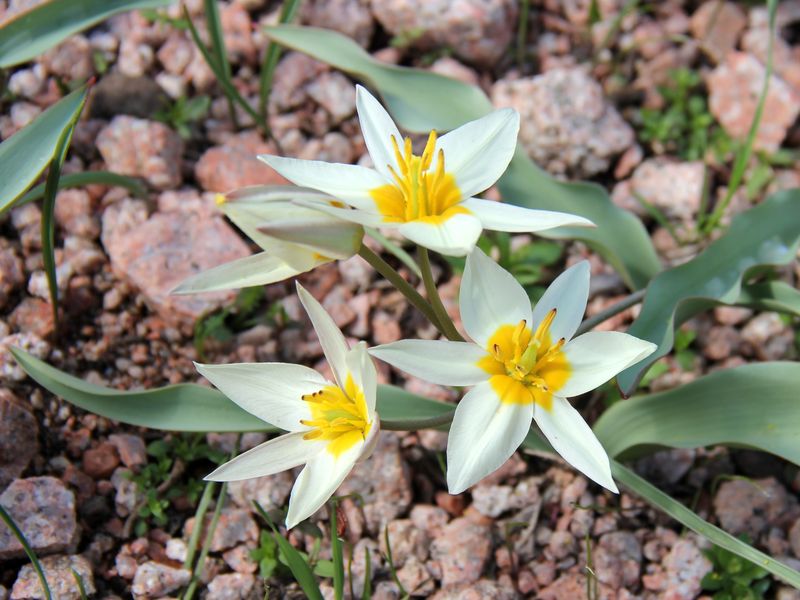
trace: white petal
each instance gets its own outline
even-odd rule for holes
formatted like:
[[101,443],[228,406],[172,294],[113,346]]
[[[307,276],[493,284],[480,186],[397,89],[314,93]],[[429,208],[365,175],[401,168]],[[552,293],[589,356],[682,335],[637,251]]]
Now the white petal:
[[422,220],[418,220],[405,223],[399,226],[398,231],[406,238],[424,247],[448,256],[464,256],[473,249],[482,230],[481,222],[473,215],[461,213],[457,213],[440,223]]
[[494,111],[484,117],[470,122],[439,138],[436,145],[437,159],[439,149],[443,149],[446,171],[454,175],[458,186],[465,198],[485,190],[495,183],[505,171],[516,149],[519,126],[519,115],[514,109],[506,108]]
[[373,422],[375,418],[375,409],[377,390],[377,374],[375,366],[367,351],[366,343],[362,341],[358,343],[355,347],[348,352],[345,358],[349,372],[352,376],[355,383],[362,391],[364,395],[370,422]]
[[547,410],[537,405],[534,411],[534,419],[552,446],[568,463],[594,481],[617,494],[618,490],[612,478],[608,455],[588,425],[566,399],[554,396],[551,410]]
[[533,313],[533,326],[534,330],[553,308],[557,309],[557,314],[550,328],[551,340],[555,341],[561,338],[571,339],[581,322],[587,305],[590,277],[590,269],[588,261],[584,260],[572,266],[557,277],[550,285],[534,308]]
[[357,252],[360,247],[364,232],[362,226],[318,210],[313,211],[309,210],[311,214],[301,217],[276,218],[258,227],[259,231],[284,242],[300,245],[314,252],[336,259],[347,259]]
[[319,452],[313,459],[309,460],[297,479],[291,493],[286,521],[287,528],[291,528],[307,518],[320,509],[336,490],[352,469],[362,452],[364,443],[360,442],[339,456],[335,456],[326,450]]
[[369,352],[375,357],[419,378],[441,385],[468,386],[475,385],[488,379],[489,374],[477,365],[478,361],[487,356],[487,351],[473,343],[464,342],[415,340],[403,340],[371,348]]
[[486,347],[489,339],[502,324],[516,325],[524,319],[531,325],[531,304],[527,293],[511,274],[506,271],[480,250],[476,248],[468,257],[461,285],[459,300],[461,317],[465,328],[470,337],[482,347]]
[[301,201],[300,203],[306,206],[313,207],[318,210],[324,212],[337,218],[368,227],[386,227],[388,228],[396,226],[392,223],[384,222],[384,217],[376,212],[368,210],[360,209],[341,208],[328,205],[306,203]]
[[318,441],[303,439],[304,432],[287,434],[268,441],[259,445],[227,462],[204,478],[209,481],[237,481],[270,475],[291,469],[304,463],[325,449],[325,444]]
[[240,363],[212,365],[195,363],[197,370],[229,398],[243,409],[271,424],[289,431],[301,431],[309,429],[300,424],[300,420],[312,418],[307,403],[301,400],[301,396],[318,391],[323,387],[330,384],[324,377],[312,369],[300,365],[280,363]]
[[533,404],[514,404],[501,402],[490,383],[484,382],[472,389],[458,404],[450,430],[447,449],[447,478],[449,493],[458,494],[496,470],[509,458],[522,442],[530,429],[533,412]]
[[621,332],[588,332],[570,341],[563,349],[570,366],[570,375],[564,386],[558,390],[558,394],[567,398],[585,393],[598,387],[626,368],[636,363],[653,353],[658,348],[655,344]]
[[387,165],[391,165],[398,173],[399,171],[391,141],[392,136],[402,149],[404,140],[390,116],[380,103],[362,86],[356,85],[356,107],[363,137],[369,153],[377,170],[388,179],[393,178]]
[[296,283],[298,295],[310,319],[319,339],[324,353],[339,386],[343,388],[346,383],[348,371],[346,356],[349,350],[345,337],[328,314],[321,305],[307,290],[298,283]]
[[339,200],[361,207],[374,207],[374,202],[370,195],[369,190],[387,184],[386,179],[374,170],[356,165],[329,163],[321,161],[304,160],[268,155],[260,155],[258,157],[285,177],[297,185],[309,187],[326,193]]
[[475,198],[470,198],[463,202],[463,206],[473,212],[481,221],[484,229],[509,232],[534,232],[567,226],[595,226],[592,222],[585,218],[570,214],[552,211],[528,209],[510,204]]
[[307,268],[299,269],[294,268],[277,256],[262,252],[226,263],[199,273],[181,282],[171,293],[176,294],[188,294],[241,288],[264,285],[281,281],[299,274],[327,261],[318,259],[310,261]]

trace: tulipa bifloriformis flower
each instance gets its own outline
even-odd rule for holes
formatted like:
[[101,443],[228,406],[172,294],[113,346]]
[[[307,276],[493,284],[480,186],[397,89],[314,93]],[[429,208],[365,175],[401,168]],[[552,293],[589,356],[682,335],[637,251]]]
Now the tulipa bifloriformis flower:
[[332,198],[317,191],[291,186],[253,186],[239,189],[229,194],[217,196],[217,205],[226,216],[265,251],[221,265],[198,274],[182,282],[172,293],[183,294],[239,288],[274,283],[300,274],[327,262],[351,257],[359,250],[364,232],[362,226],[321,211],[319,207],[335,205],[344,206]]
[[468,257],[460,291],[460,310],[464,327],[473,342],[405,340],[369,349],[372,355],[425,380],[444,385],[474,386],[458,404],[450,430],[447,451],[447,480],[450,493],[460,493],[501,466],[521,444],[534,420],[556,451],[570,464],[596,482],[614,492],[618,490],[612,478],[608,456],[585,421],[566,399],[593,390],[627,367],[654,352],[656,345],[620,332],[589,332],[572,339],[583,317],[588,298],[589,268],[587,260],[574,265],[554,280],[533,310],[526,292],[514,278],[477,248]]
[[380,427],[379,418],[375,410],[377,379],[375,367],[363,341],[350,349],[343,335],[319,303],[298,283],[298,295],[314,326],[335,379],[332,383],[312,369],[300,365],[277,363],[246,363],[219,365],[196,364],[198,371],[243,409],[288,433],[257,446],[221,466],[205,478],[214,481],[233,481],[270,475],[305,464],[292,489],[285,526],[291,528],[317,511],[332,495],[357,462],[367,457],[373,450]]
[[413,153],[411,139],[402,137],[392,119],[378,101],[361,86],[357,86],[356,105],[364,139],[375,168],[263,155],[259,157],[293,183],[322,191],[350,205],[350,209],[328,206],[319,208],[331,214],[366,226],[398,229],[400,234],[419,245],[446,255],[464,256],[473,248],[483,228],[511,232],[534,232],[564,226],[592,226],[591,222],[581,217],[557,212],[529,209],[473,197],[493,185],[506,169],[515,151],[519,126],[519,114],[512,109],[497,110],[484,117],[468,123],[441,137],[431,131],[421,156]]

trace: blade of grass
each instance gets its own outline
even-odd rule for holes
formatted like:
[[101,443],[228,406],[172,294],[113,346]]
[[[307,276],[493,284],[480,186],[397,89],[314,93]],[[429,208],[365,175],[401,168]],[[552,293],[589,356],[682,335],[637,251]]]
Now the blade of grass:
[[403,598],[407,598],[409,595],[398,577],[396,568],[394,563],[388,531],[388,525],[384,529],[384,539],[386,547],[386,560],[391,576],[398,588],[399,595]]
[[278,544],[281,552],[285,558],[294,577],[310,600],[323,600],[318,584],[310,567],[300,554],[279,532],[267,513],[257,501],[253,501],[253,503],[259,513],[264,519],[272,530],[274,538]]
[[371,228],[365,228],[366,233],[376,241],[388,252],[394,256],[410,269],[417,277],[422,278],[422,273],[418,265],[411,255],[400,246],[382,234],[377,229]]
[[[209,553],[211,544],[221,513],[227,488],[227,483],[223,483],[220,488],[217,498],[216,505],[201,551],[195,564],[191,579],[188,587],[181,600],[191,600],[193,597],[201,577],[205,561]],[[203,522],[195,521],[195,528],[202,529]]]
[[[272,86],[275,69],[282,52],[282,47],[274,42],[270,41],[264,56],[262,63],[259,90],[259,113],[266,122],[268,116],[268,101]],[[278,22],[281,24],[287,24],[292,22],[301,4],[301,0],[284,0],[282,4]]]
[[[227,54],[224,39],[224,35],[217,0],[204,0],[204,10],[211,46],[211,53],[215,58],[216,65],[223,74],[226,81],[230,82],[232,79],[232,69]],[[235,128],[239,128],[238,120],[236,113],[233,99],[226,95],[231,120]]]
[[84,584],[83,579],[79,573],[73,568],[71,568],[72,575],[75,580],[78,587],[81,600],[88,600],[87,593]]
[[[195,513],[195,523],[202,523],[204,519],[216,486],[216,482],[208,481],[205,486],[202,495]],[[195,527],[192,532],[188,544],[186,556],[183,565],[185,569],[191,569],[201,534],[202,527]]]
[[525,47],[527,40],[529,21],[529,16],[530,0],[521,0],[518,25],[516,39],[516,60],[518,69],[522,69],[525,57]]
[[371,578],[371,564],[369,548],[365,546],[365,563],[364,586],[362,593],[362,600],[368,600],[372,597]]
[[216,58],[212,55],[204,44],[185,6],[183,10],[192,39],[211,70],[215,75],[220,86],[227,97],[241,106],[244,111],[251,117],[259,128],[267,135],[269,134],[269,127],[265,120],[252,108],[245,98],[243,98],[233,84],[230,79],[226,78],[225,74],[221,67],[216,62]]
[[704,227],[704,233],[708,235],[716,228],[731,200],[739,188],[752,153],[754,142],[762,119],[771,77],[773,72],[773,52],[776,22],[777,0],[767,0],[769,19],[769,34],[766,67],[765,77],[762,89],[745,143],[739,150],[736,155],[725,197],[715,208]]
[[344,561],[341,541],[338,536],[338,502],[332,499],[330,507],[331,516],[330,519],[330,528],[332,559],[334,570],[334,574],[333,578],[335,599],[340,600],[343,598],[344,590]]
[[[139,179],[106,171],[89,171],[89,172],[65,174],[60,177],[58,183],[58,190],[69,188],[78,188],[90,185],[101,185],[111,187],[124,187],[137,197],[142,198],[147,195],[147,186]],[[46,184],[45,182],[34,187],[22,196],[14,203],[15,207],[39,200],[44,197]]]
[[20,543],[31,562],[33,567],[36,572],[45,595],[46,600],[52,600],[51,592],[43,570],[37,556],[29,544],[25,536],[2,505],[0,505],[0,517],[12,532]]
[[75,128],[78,119],[85,105],[86,95],[84,95],[82,102],[74,114],[70,123],[60,137],[45,183],[44,196],[42,208],[41,235],[43,267],[47,278],[54,323],[58,331],[58,292],[54,245],[55,241],[55,203],[61,171]]

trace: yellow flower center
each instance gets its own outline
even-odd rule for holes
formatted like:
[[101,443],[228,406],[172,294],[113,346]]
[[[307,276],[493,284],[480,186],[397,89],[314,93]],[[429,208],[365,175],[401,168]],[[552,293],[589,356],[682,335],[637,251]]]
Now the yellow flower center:
[[435,169],[431,169],[433,161],[437,136],[435,131],[431,131],[426,146],[421,156],[414,155],[410,138],[405,138],[402,151],[395,137],[390,136],[399,172],[391,165],[387,165],[395,182],[372,189],[370,193],[385,221],[402,223],[421,220],[436,224],[442,223],[456,214],[470,212],[458,204],[462,201],[462,195],[452,174],[446,172],[444,153],[440,148]]
[[563,338],[554,343],[551,339],[550,328],[556,315],[556,310],[552,309],[533,333],[524,320],[515,325],[503,325],[498,328],[488,341],[487,350],[489,354],[478,362],[479,366],[491,375],[489,381],[502,402],[512,404],[525,404],[533,402],[548,410],[552,407],[552,394],[564,385],[569,377],[571,368],[562,348],[566,342]]
[[348,375],[344,390],[335,385],[329,385],[316,392],[302,396],[302,400],[308,403],[313,418],[305,420],[300,423],[313,429],[303,436],[307,440],[323,440],[328,442],[327,450],[336,456],[348,450],[360,441],[365,441],[372,425],[369,419],[366,403],[363,392],[354,382],[352,375]]

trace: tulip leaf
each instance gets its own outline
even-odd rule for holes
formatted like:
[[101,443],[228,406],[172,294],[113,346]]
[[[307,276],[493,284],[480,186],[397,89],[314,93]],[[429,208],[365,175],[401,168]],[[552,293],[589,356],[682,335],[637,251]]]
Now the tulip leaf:
[[[352,40],[334,31],[289,25],[279,25],[265,28],[271,39],[357,77],[380,93],[388,109],[401,127],[413,132],[426,132],[432,129],[449,130],[486,114],[492,110],[491,102],[478,87],[430,72],[387,64],[374,59]],[[646,230],[634,215],[615,206],[601,187],[587,183],[565,183],[551,177],[531,161],[522,151],[518,150],[508,170],[499,183],[503,197],[508,202],[530,208],[561,211],[582,216],[593,221],[598,228],[562,228],[538,233],[544,237],[579,239],[590,245],[615,267],[631,288],[642,288],[661,268]]]
[[[778,578],[796,587],[800,587],[800,573],[707,521],[678,501],[651,484],[643,478],[612,457],[610,463],[614,479],[654,507],[662,511],[686,527],[701,535],[714,544],[723,548],[762,567]],[[530,431],[521,447],[538,453],[555,454],[548,442],[538,432]]]
[[776,192],[761,204],[736,217],[725,234],[710,244],[703,252],[688,262],[663,272],[654,278],[648,286],[640,314],[628,330],[629,334],[656,343],[658,348],[653,354],[618,375],[617,380],[622,392],[630,395],[648,366],[671,351],[674,340],[674,328],[713,301],[729,304],[734,303],[741,293],[743,281],[757,266],[786,264],[794,260],[800,241],[800,190]]
[[775,311],[793,315],[800,316],[800,291],[783,281],[776,280],[744,286],[735,304],[760,310]]
[[0,28],[0,68],[7,68],[29,61],[74,34],[106,19],[115,14],[129,10],[162,7],[170,4],[172,0],[82,0],[78,2],[71,0],[52,0],[14,17]]
[[[215,432],[278,431],[277,429],[240,408],[216,389],[196,384],[181,384],[146,390],[122,391],[90,383],[60,370],[17,348],[11,348],[12,354],[25,371],[38,383],[52,393],[83,409],[116,421],[161,430]],[[378,385],[377,412],[381,417],[392,421],[395,426],[402,427],[403,422],[439,416],[452,410],[454,406],[418,396],[390,385]]]
[[[117,174],[107,171],[88,171],[78,173],[62,174],[58,182],[58,190],[69,188],[79,188],[91,185],[101,185],[111,187],[117,186],[126,188],[137,197],[145,197],[148,189],[141,179]],[[45,192],[45,184],[43,183],[34,187],[22,196],[14,205],[18,206],[41,199]]]
[[0,144],[0,179],[3,183],[0,193],[0,214],[12,207],[18,197],[23,194],[53,160],[65,132],[70,128],[82,109],[87,90],[83,87],[74,91],[46,110],[27,126]]
[[800,465],[800,446],[797,442],[797,433],[800,429],[800,400],[796,391],[800,388],[800,364],[792,362],[768,362],[751,364],[715,372],[675,389],[618,402],[606,411],[595,424],[594,431],[611,456],[619,456],[635,447],[656,446],[679,448],[693,448],[719,444],[742,446],[769,452]]

